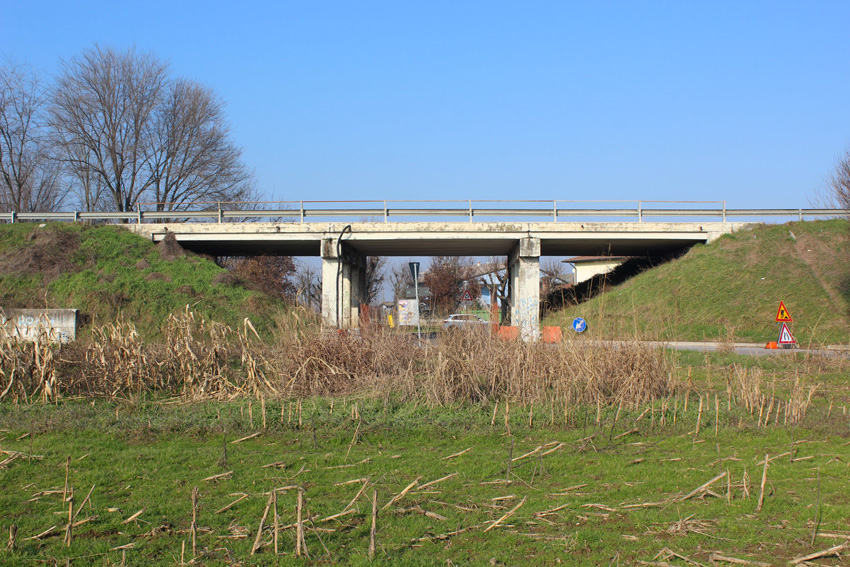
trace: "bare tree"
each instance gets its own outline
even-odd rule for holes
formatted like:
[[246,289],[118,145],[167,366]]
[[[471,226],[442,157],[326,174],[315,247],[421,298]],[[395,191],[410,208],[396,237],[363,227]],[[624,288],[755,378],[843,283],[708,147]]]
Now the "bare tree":
[[79,206],[86,211],[95,211],[108,208],[107,194],[106,187],[101,176],[94,170],[86,165],[90,162],[93,152],[88,148],[81,146],[66,147],[57,149],[73,155],[73,159],[59,159],[63,163],[70,192],[76,194]]
[[49,154],[49,141],[45,131],[43,116],[44,98],[40,90],[38,80],[34,73],[11,64],[0,66],[0,210],[13,211],[53,211],[61,204],[63,195],[60,191],[58,166]]
[[566,271],[564,263],[556,258],[547,258],[541,262],[540,270],[543,275],[543,287],[542,292],[545,296],[560,285],[573,283],[570,275]]
[[500,304],[500,321],[505,322],[509,321],[509,313],[510,301],[508,284],[509,280],[509,273],[507,269],[507,257],[502,257],[492,256],[488,258],[488,262],[493,269],[483,276],[492,296],[490,297],[497,297]]
[[300,304],[312,309],[318,312],[321,308],[322,294],[322,280],[320,271],[314,266],[301,261],[297,267],[294,277],[295,281],[296,295],[296,301]]
[[170,78],[167,64],[148,53],[139,53],[132,49],[122,52],[96,46],[64,64],[64,69],[53,90],[50,122],[62,161],[82,204],[86,209],[105,208],[129,212],[146,200],[155,202],[157,211],[185,211],[192,202],[244,201],[256,198],[252,174],[243,164],[240,150],[232,143],[221,103],[210,89],[191,81]]
[[[154,122],[154,114],[165,86],[168,66],[150,54],[139,54],[133,49],[122,52],[96,46],[79,57],[64,63],[64,71],[54,88],[51,121],[59,147],[63,149],[63,159],[75,176],[92,174],[106,190],[111,199],[111,208],[120,211],[132,210],[145,190],[153,184],[153,177],[149,162],[151,153],[148,147]],[[87,181],[77,178],[83,186],[88,186]]]
[[838,162],[833,173],[827,180],[828,189],[836,204],[841,208],[850,209],[850,147]]
[[406,290],[414,286],[414,282],[407,261],[403,261],[393,265],[390,271],[389,280],[394,296],[394,300],[401,298]]
[[187,80],[176,80],[167,86],[162,101],[156,110],[152,135],[149,146],[152,181],[151,193],[157,210],[183,210],[189,202],[204,200],[214,202],[247,200],[252,197],[251,175],[241,160],[241,150],[231,142],[221,103],[209,88]]
[[424,272],[423,280],[430,289],[433,308],[438,313],[448,313],[454,310],[459,302],[464,291],[469,291],[470,297],[474,299],[480,296],[480,288],[478,280],[474,278],[471,259],[465,257],[437,256],[432,258],[428,270]]
[[367,290],[366,304],[373,305],[381,292],[386,276],[386,257],[371,256],[366,258],[366,292]]
[[292,300],[296,292],[296,284],[293,280],[296,272],[294,260],[287,256],[263,256],[249,257],[230,257],[224,260],[225,267],[231,270],[238,277],[246,283],[248,287],[262,292],[270,296],[286,301]]

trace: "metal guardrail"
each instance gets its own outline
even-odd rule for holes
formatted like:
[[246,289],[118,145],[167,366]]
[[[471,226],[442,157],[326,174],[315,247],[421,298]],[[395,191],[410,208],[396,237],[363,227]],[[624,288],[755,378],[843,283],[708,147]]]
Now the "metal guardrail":
[[187,210],[156,210],[156,203],[143,203],[134,211],[117,212],[113,211],[11,212],[0,213],[0,222],[39,221],[117,221],[142,223],[146,221],[198,221],[225,222],[230,220],[271,219],[301,223],[330,218],[356,218],[388,222],[392,219],[452,218],[463,217],[471,222],[491,218],[546,218],[555,222],[568,219],[602,218],[631,219],[641,222],[650,218],[686,218],[715,219],[719,222],[726,222],[730,219],[790,217],[800,220],[815,218],[850,217],[850,209],[798,208],[768,209],[728,209],[725,201],[642,201],[507,200],[394,200],[328,201],[305,201],[192,203]]

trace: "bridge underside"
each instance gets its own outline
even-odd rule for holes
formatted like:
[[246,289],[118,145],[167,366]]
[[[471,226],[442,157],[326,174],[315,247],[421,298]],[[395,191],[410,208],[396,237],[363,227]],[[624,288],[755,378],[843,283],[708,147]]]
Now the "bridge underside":
[[365,294],[365,256],[509,256],[508,267],[511,274],[511,314],[513,323],[520,326],[523,337],[533,339],[539,334],[539,256],[606,255],[664,255],[685,249],[695,244],[709,242],[722,234],[741,228],[742,223],[499,223],[434,222],[420,223],[339,223],[197,223],[128,225],[130,229],[156,242],[172,231],[181,246],[197,253],[219,256],[283,255],[292,256],[321,256],[323,261],[323,321],[328,326],[338,328],[358,327],[358,310]]
[[508,255],[521,238],[540,238],[542,256],[591,255],[647,255],[664,254],[708,241],[735,228],[733,223],[409,223],[355,223],[349,224],[269,223],[182,223],[128,225],[135,231],[159,242],[169,230],[174,233],[182,247],[195,252],[213,255],[254,255],[265,254],[299,256],[321,256],[321,241],[330,238],[337,238],[347,225],[352,229],[343,236],[343,242],[365,255],[384,256],[422,256],[453,255],[475,256]]

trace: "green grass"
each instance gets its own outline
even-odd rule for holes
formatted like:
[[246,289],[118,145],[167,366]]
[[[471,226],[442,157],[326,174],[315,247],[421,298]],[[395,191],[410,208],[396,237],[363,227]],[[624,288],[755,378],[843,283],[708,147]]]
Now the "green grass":
[[783,225],[761,225],[722,237],[710,245],[698,245],[680,258],[643,273],[581,305],[570,307],[547,318],[546,324],[567,326],[577,315],[588,320],[588,333],[597,336],[635,336],[668,340],[734,340],[761,343],[778,338],[778,327],[774,320],[780,300],[784,301],[794,319],[791,330],[802,345],[811,343],[850,344],[850,231],[845,221],[832,221],[796,222]]
[[[0,305],[7,307],[31,307],[78,308],[95,323],[109,322],[121,313],[134,323],[143,336],[153,338],[160,336],[159,328],[169,314],[188,305],[206,318],[236,326],[248,315],[262,332],[271,328],[275,315],[287,311],[284,303],[238,285],[215,285],[214,278],[224,271],[208,258],[191,255],[165,261],[153,243],[119,227],[56,223],[40,227],[32,224],[0,225],[0,264],[22,268],[0,270]],[[68,254],[52,255],[44,253],[60,241],[69,249]],[[61,273],[44,276],[61,263]]]
[[[661,426],[660,404],[634,410],[602,407],[598,425],[596,406],[575,410],[566,426],[559,407],[535,407],[529,426],[530,408],[511,406],[507,428],[501,403],[491,427],[494,406],[467,404],[437,408],[378,399],[334,399],[303,399],[300,425],[297,400],[268,401],[265,430],[258,401],[187,404],[136,399],[123,402],[79,400],[44,406],[0,405],[0,445],[41,459],[19,458],[0,471],[0,531],[16,524],[19,540],[14,551],[0,550],[0,564],[31,565],[35,559],[83,564],[119,564],[126,544],[126,565],[172,565],[179,561],[184,540],[191,560],[191,491],[200,489],[198,564],[367,564],[371,491],[377,489],[380,507],[418,478],[418,485],[457,473],[426,491],[413,490],[379,516],[377,564],[418,565],[456,564],[627,565],[650,560],[667,548],[707,565],[711,552],[779,565],[806,553],[831,547],[837,540],[822,537],[810,542],[819,505],[821,532],[845,533],[850,504],[846,494],[848,415],[825,402],[846,387],[846,376],[833,382],[802,425],[757,427],[750,415],[723,407],[715,430],[714,409],[702,415],[700,435],[694,435],[697,407],[695,394],[686,413],[680,403]],[[250,551],[270,490],[287,485],[304,488],[308,513],[322,517],[343,511],[363,485],[355,479],[368,479],[370,484],[349,515],[306,531],[311,560],[295,559],[292,528],[281,532],[281,557],[275,558],[269,545],[252,557]],[[42,491],[64,489],[66,457],[71,457],[69,480],[78,504],[94,484],[91,503],[78,517],[94,519],[76,528],[70,549],[61,543],[67,510],[60,493],[37,495]],[[706,496],[681,501],[681,497],[726,470],[731,475],[733,501],[727,504],[725,480],[710,487],[723,498]],[[770,464],[764,509],[756,511],[764,454],[779,455],[794,447],[796,461],[785,455]],[[294,521],[296,490],[280,493],[279,508],[283,525]],[[507,466],[507,462],[549,442],[565,444],[547,456],[538,453]],[[485,528],[525,498],[525,503],[499,527],[485,533]],[[788,373],[800,359],[771,361],[777,372]],[[240,492],[250,496],[224,513],[215,512],[237,498]],[[711,355],[702,361],[723,369],[724,355]],[[25,540],[55,525],[57,532],[41,540]],[[214,483],[202,479],[230,470],[233,476]],[[695,383],[704,389],[710,379],[700,373]],[[234,445],[231,441],[257,432],[261,435]],[[749,498],[743,492],[744,474],[749,477]],[[534,513],[564,506],[541,518]],[[144,508],[137,521],[123,521]],[[657,501],[659,506],[628,507]],[[282,460],[284,466],[262,468]],[[445,457],[472,448],[453,459]]]

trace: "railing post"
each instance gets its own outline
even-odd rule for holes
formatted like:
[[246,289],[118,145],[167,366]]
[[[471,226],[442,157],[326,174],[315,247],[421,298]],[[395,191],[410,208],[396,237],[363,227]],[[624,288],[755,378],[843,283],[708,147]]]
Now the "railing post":
[[141,209],[141,205],[137,203],[137,224],[142,224],[142,220],[143,214]]
[[79,222],[80,216],[79,211],[75,210],[74,212],[74,216],[73,218],[74,222]]
[[726,212],[727,204],[726,200],[723,201],[722,212],[722,220],[724,223],[727,222],[727,217]]
[[218,223],[222,223],[223,221],[223,214],[222,205],[220,201],[218,203]]
[[388,223],[388,212],[387,201],[385,200],[383,201],[384,207],[384,222],[387,223]]
[[642,201],[639,200],[638,203],[637,211],[638,217],[638,223],[642,222]]
[[803,215],[802,208],[800,208],[799,211],[799,221],[803,221]]
[[304,204],[302,199],[299,203],[300,203],[300,222],[303,223],[305,222],[305,217]]
[[473,222],[473,214],[472,205],[472,201],[470,198],[469,203],[469,221],[472,222]]
[[10,216],[10,221],[11,223],[15,223],[17,214],[15,211],[11,211]]
[[553,200],[553,222],[557,222],[558,218],[557,201],[558,200]]

